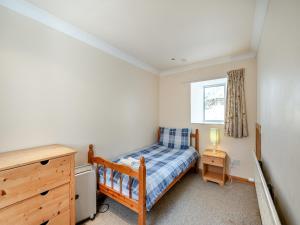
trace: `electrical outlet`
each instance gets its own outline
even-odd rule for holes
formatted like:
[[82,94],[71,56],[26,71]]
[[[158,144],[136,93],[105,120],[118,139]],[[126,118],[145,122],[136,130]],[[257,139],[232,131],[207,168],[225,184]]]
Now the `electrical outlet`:
[[231,163],[231,167],[235,167],[240,166],[240,160],[232,160]]

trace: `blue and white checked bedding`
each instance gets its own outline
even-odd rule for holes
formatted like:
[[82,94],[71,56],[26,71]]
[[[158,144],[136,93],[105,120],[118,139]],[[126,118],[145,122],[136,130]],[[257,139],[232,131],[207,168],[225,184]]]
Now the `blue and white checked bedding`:
[[[131,157],[139,160],[141,156],[144,156],[146,165],[146,206],[148,212],[151,209],[157,199],[163,191],[167,188],[169,184],[192,164],[199,157],[197,151],[192,147],[185,149],[171,149],[165,146],[155,144],[150,147],[127,154],[122,158],[127,158]],[[128,197],[129,195],[129,177],[126,175],[122,175],[123,182],[122,183],[122,194]],[[136,179],[132,179],[132,198],[138,201],[138,182]],[[120,173],[114,171],[114,188],[118,192],[120,188],[119,180],[120,182]],[[111,186],[110,176],[111,170],[107,168],[106,175],[106,185]],[[104,184],[103,168],[100,167],[99,171],[100,177],[100,184]],[[119,159],[113,161],[118,163],[120,161],[120,157]]]

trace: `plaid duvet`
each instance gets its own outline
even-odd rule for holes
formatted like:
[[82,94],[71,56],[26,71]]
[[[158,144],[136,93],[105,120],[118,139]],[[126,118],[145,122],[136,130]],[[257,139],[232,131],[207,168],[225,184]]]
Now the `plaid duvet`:
[[[130,153],[122,157],[125,158],[132,157],[139,160],[141,156],[144,156],[146,165],[146,207],[148,212],[151,209],[157,199],[163,191],[167,188],[169,184],[192,164],[198,158],[198,154],[193,147],[184,150],[178,149],[171,149],[167,147],[155,144],[147,148]],[[129,195],[129,177],[126,175],[122,175],[123,182],[122,183],[122,194],[128,197]],[[132,198],[138,201],[138,182],[136,179],[132,179]],[[119,192],[120,185],[119,183],[120,173],[114,172],[113,176],[114,178],[114,189]],[[107,168],[106,175],[106,185],[111,186],[110,176],[111,170]],[[100,180],[100,184],[104,184],[103,168],[101,167],[99,168]],[[118,159],[113,161],[118,163],[120,159]]]

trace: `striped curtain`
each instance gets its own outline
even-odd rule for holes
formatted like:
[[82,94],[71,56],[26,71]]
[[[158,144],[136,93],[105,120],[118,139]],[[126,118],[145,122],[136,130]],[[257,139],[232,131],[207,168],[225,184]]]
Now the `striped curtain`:
[[245,69],[239,69],[237,70],[233,70],[228,72],[227,96],[226,104],[225,119],[225,134],[231,137],[240,138],[248,136],[248,127],[247,123],[246,104],[245,98],[244,81],[244,77]]

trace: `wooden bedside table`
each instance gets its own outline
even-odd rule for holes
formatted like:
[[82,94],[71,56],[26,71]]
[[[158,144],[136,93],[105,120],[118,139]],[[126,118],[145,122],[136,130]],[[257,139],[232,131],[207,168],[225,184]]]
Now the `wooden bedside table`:
[[202,167],[202,176],[204,181],[210,181],[218,183],[222,186],[225,184],[226,161],[226,152],[218,150],[214,153],[213,150],[205,150],[202,155],[201,157]]

